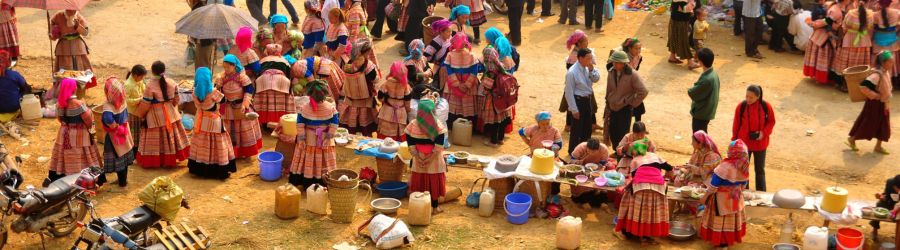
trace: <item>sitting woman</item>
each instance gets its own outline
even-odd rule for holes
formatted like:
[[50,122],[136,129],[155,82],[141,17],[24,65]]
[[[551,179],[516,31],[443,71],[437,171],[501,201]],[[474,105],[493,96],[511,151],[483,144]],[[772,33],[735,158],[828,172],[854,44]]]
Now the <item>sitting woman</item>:
[[[900,175],[895,175],[897,176],[891,178],[886,181],[884,191],[881,193],[875,194],[876,199],[878,199],[876,206],[881,208],[885,208],[893,211],[891,212],[897,214],[900,210],[900,206],[897,205],[900,200]],[[878,233],[879,228],[880,230],[880,222],[875,220],[871,220],[870,223],[873,229],[872,235],[873,239],[877,239]]]
[[529,147],[529,152],[533,152],[535,149],[548,148],[542,143],[545,141],[549,141],[553,143],[550,147],[554,152],[558,152],[562,145],[562,138],[560,132],[551,125],[551,112],[543,111],[535,115],[536,124],[528,127],[522,128],[518,131],[519,134],[523,140]]
[[666,196],[666,182],[663,171],[671,171],[672,167],[656,154],[648,151],[649,146],[646,139],[632,143],[630,152],[636,157],[634,160],[637,166],[632,182],[627,185],[618,212],[618,219],[615,230],[630,238],[640,237],[643,242],[653,241],[649,237],[663,237],[669,235],[669,213],[668,200]]
[[715,143],[709,135],[704,131],[701,130],[694,133],[692,137],[692,145],[694,150],[688,163],[683,166],[681,170],[682,174],[675,179],[676,185],[682,185],[690,183],[705,183],[710,177],[714,168],[721,162],[722,157]]
[[219,112],[220,103],[224,97],[223,93],[214,89],[212,82],[212,74],[209,68],[201,67],[196,70],[195,77],[195,88],[193,102],[197,109],[197,120],[191,140],[191,149],[188,163],[189,173],[206,178],[227,179],[232,172],[236,172],[235,155],[229,136],[224,127],[222,118]]
[[[599,138],[591,138],[587,141],[579,144],[573,151],[570,157],[570,164],[576,164],[580,165],[591,164],[597,164],[600,168],[599,170],[603,171],[608,163],[610,152],[607,146],[601,143]],[[606,192],[592,188],[573,185],[571,189],[573,203],[582,204],[587,203],[594,208],[599,208],[602,204],[608,200]],[[614,196],[608,198],[614,198]]]
[[626,168],[622,172],[633,173],[637,168],[633,168],[631,151],[629,150],[634,142],[641,140],[647,140],[646,144],[648,147],[646,151],[656,153],[656,148],[655,143],[650,140],[647,136],[649,132],[643,122],[637,121],[632,126],[632,132],[625,135],[616,149],[616,154],[619,159],[618,168]]
[[741,242],[743,237],[746,233],[746,219],[744,214],[743,189],[748,185],[749,177],[749,166],[748,149],[742,140],[732,141],[728,149],[727,157],[715,168],[708,184],[709,186],[705,196],[699,200],[707,206],[700,218],[700,227],[699,234],[700,238],[721,249]]

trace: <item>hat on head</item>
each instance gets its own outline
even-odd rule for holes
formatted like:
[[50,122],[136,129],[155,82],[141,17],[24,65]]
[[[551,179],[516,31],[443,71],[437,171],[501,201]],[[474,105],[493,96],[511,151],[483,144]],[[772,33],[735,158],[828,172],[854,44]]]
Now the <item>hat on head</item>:
[[630,60],[627,54],[623,51],[616,51],[610,56],[609,61],[612,62],[624,63],[628,63],[631,61]]

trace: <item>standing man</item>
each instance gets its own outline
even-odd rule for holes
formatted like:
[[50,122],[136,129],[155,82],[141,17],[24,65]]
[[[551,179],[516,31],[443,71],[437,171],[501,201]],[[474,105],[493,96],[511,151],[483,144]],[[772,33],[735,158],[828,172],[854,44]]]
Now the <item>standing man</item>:
[[603,31],[602,26],[605,0],[584,0],[584,5],[585,21],[586,31],[591,30],[594,23],[596,23],[596,32],[599,33]]
[[[300,21],[299,17],[295,9],[290,1],[291,0],[281,0],[282,3],[291,16],[292,24],[295,28],[299,25]],[[278,14],[278,0],[270,0],[270,12],[269,16],[270,18],[275,15]]]
[[264,14],[262,9],[263,3],[264,0],[246,0],[246,4],[249,11],[252,17],[257,20],[260,26],[264,26],[264,25],[268,24],[268,20]]
[[761,16],[761,0],[744,0],[742,12],[745,46],[745,56],[749,58],[762,59],[763,57],[758,51],[757,47],[761,40],[762,39],[763,27]]
[[709,134],[708,125],[711,120],[715,118],[718,103],[720,82],[717,74],[712,67],[714,59],[714,54],[709,48],[702,48],[697,52],[697,56],[704,71],[698,80],[692,87],[688,89],[688,94],[692,101],[690,113],[692,117],[692,131],[695,132],[702,130]]
[[[509,35],[509,39],[512,45],[517,46],[521,45],[521,20],[525,3],[525,0],[505,0],[508,7],[508,11],[507,11],[509,22],[508,24],[510,32]],[[550,2],[553,0],[542,0],[546,2]],[[528,0],[533,3],[534,0]],[[489,41],[489,44],[493,42],[494,41]],[[529,9],[529,14],[531,11]]]
[[376,15],[376,20],[371,31],[374,40],[382,40],[383,28],[386,19],[389,32],[396,33],[397,27],[397,20],[386,17],[389,13],[385,13],[385,8],[390,4],[391,0],[377,0]]
[[743,0],[734,0],[733,3],[734,16],[733,31],[735,36],[741,36],[743,33],[742,21],[743,17],[742,12],[743,4]]
[[593,91],[593,83],[599,82],[600,76],[600,72],[594,68],[593,57],[591,50],[585,48],[577,51],[577,62],[569,68],[566,75],[564,96],[568,105],[568,110],[573,117],[572,128],[570,134],[568,152],[571,155],[574,149],[580,144],[588,140],[591,136],[593,126],[595,118],[596,107],[592,105]]
[[[581,24],[577,20],[577,6],[578,8],[577,1],[579,0],[559,0],[561,11],[560,17],[558,23],[562,24],[566,24],[567,20],[569,25],[576,25]],[[553,0],[548,0],[551,1]]]
[[[541,0],[541,6],[542,10],[540,16],[545,17],[552,16],[556,15],[555,14],[551,12],[552,8],[552,4],[553,0]],[[528,15],[533,15],[536,3],[536,0],[528,0],[527,3],[527,7],[526,7]]]
[[607,83],[606,102],[606,108],[609,109],[609,126],[606,128],[613,146],[612,148],[618,148],[618,145],[630,130],[633,116],[633,109],[641,104],[648,94],[648,92],[637,72],[629,66],[630,59],[624,51],[615,51],[610,57],[609,61],[613,64],[609,71]]

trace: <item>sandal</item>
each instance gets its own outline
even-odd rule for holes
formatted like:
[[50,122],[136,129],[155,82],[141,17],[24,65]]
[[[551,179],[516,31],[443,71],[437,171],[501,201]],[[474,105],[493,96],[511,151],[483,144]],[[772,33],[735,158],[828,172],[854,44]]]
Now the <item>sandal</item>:
[[890,152],[889,152],[882,147],[878,147],[880,148],[876,148],[875,147],[874,152],[884,155],[890,155]]
[[848,141],[846,141],[843,143],[851,149],[851,151],[858,151],[860,150],[856,147],[855,143],[852,143]]
[[675,64],[680,64],[684,62],[682,61],[677,59],[673,59],[671,58],[667,60],[669,61],[667,62]]

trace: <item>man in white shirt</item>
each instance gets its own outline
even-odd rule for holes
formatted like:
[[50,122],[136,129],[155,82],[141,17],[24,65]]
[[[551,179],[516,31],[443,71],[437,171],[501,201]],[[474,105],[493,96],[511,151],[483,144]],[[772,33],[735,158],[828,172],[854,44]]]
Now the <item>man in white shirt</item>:
[[591,50],[587,49],[582,49],[577,52],[577,62],[568,69],[566,76],[565,90],[564,95],[568,105],[568,110],[574,118],[570,135],[568,152],[571,153],[577,145],[588,140],[591,136],[597,108],[592,103],[593,89],[592,85],[600,80],[600,72],[594,68],[593,57]]
[[745,48],[745,54],[748,58],[763,59],[762,55],[758,51],[757,47],[762,39],[763,28],[764,29],[761,18],[761,0],[744,0],[742,8]]

